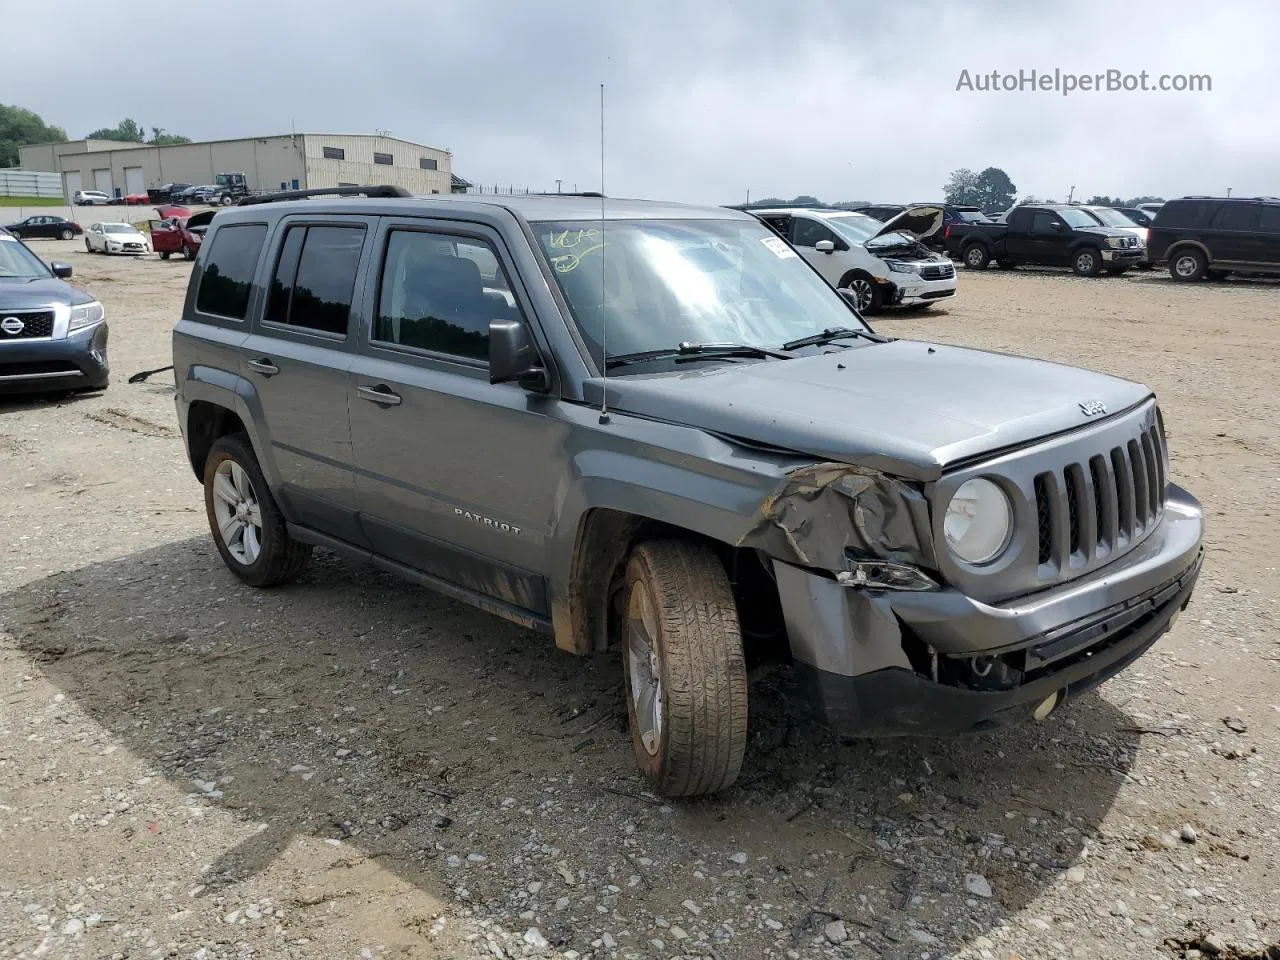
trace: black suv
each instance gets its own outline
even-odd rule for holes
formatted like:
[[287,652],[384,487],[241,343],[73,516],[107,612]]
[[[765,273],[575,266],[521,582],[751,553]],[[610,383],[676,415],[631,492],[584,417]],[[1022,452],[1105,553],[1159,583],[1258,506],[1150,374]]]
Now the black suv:
[[1151,263],[1167,263],[1170,274],[1176,280],[1193,281],[1205,278],[1221,279],[1234,272],[1280,274],[1280,197],[1241,198],[1186,197],[1168,201],[1160,209],[1150,228],[1148,246]]

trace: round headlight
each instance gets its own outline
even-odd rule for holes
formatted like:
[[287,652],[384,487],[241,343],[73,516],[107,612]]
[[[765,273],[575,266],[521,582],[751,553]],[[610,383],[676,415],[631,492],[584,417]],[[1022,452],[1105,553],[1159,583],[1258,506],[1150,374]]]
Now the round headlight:
[[982,564],[993,560],[1001,554],[1009,543],[1013,524],[1012,508],[1007,496],[999,486],[987,479],[972,479],[962,484],[950,501],[944,519],[944,536],[950,550],[961,560],[970,564]]

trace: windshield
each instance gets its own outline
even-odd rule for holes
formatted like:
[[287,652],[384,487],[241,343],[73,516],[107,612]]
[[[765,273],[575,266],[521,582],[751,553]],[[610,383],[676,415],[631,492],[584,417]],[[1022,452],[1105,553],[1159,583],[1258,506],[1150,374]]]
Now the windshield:
[[772,347],[834,327],[867,329],[854,312],[789,245],[757,221],[711,219],[533,223],[533,229],[596,365],[603,366],[603,348],[607,340],[608,357],[676,347],[680,342],[741,344],[756,347]]
[[824,218],[823,222],[843,238],[853,244],[862,244],[874,236],[884,226],[881,222],[867,215],[854,213],[849,215]]
[[21,279],[48,278],[51,274],[40,259],[12,236],[0,233],[0,279]]
[[1058,210],[1058,213],[1067,224],[1075,228],[1097,227],[1098,221],[1085,211],[1075,208],[1066,208]]
[[1091,208],[1089,212],[1093,214],[1104,225],[1115,227],[1123,227],[1130,228],[1137,225],[1125,215],[1114,209],[1110,208]]
[[110,233],[136,233],[135,228],[126,224],[103,224],[102,227],[103,232]]

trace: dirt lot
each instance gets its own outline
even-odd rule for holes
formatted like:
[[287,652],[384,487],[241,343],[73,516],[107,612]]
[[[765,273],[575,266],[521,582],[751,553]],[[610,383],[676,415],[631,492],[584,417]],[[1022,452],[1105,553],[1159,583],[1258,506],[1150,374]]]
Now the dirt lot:
[[115,381],[106,394],[62,402],[0,402],[0,941],[0,957],[498,957],[548,953],[570,957],[1135,958],[1280,956],[1280,736],[1280,634],[1277,630],[1276,504],[1280,499],[1280,286],[1246,281],[1180,287],[1158,274],[1095,281],[1030,270],[962,275],[961,298],[946,310],[881,319],[880,330],[1073,362],[1145,381],[1162,395],[1177,480],[1202,498],[1208,515],[1208,561],[1189,614],[1135,667],[1041,726],[962,742],[843,742],[814,727],[788,699],[785,671],[752,682],[752,737],[740,787],[713,799],[667,805],[646,793],[629,756],[619,664],[609,657],[579,662],[517,628],[326,554],[296,586],[259,593],[226,573],[206,533],[200,491],[182,454],[167,375],[129,387],[127,374],[168,363],[168,331],[179,312],[189,265],[85,256],[78,244],[32,243],[44,257],[68,260],[108,310]]

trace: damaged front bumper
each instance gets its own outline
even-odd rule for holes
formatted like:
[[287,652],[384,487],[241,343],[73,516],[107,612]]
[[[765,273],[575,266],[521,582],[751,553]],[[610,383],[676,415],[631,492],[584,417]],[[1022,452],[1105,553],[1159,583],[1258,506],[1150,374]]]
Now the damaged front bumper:
[[[1088,576],[1030,596],[998,604],[984,604],[948,587],[927,591],[894,591],[851,582],[777,559],[773,564],[796,670],[829,724],[844,734],[864,736],[907,734],[944,736],[977,732],[1020,720],[1043,717],[1069,699],[1105,681],[1133,661],[1166,632],[1189,600],[1201,567],[1203,522],[1200,505],[1188,492],[1170,484],[1163,519],[1141,546]],[[888,529],[909,530],[915,524],[877,524],[882,546]]]

